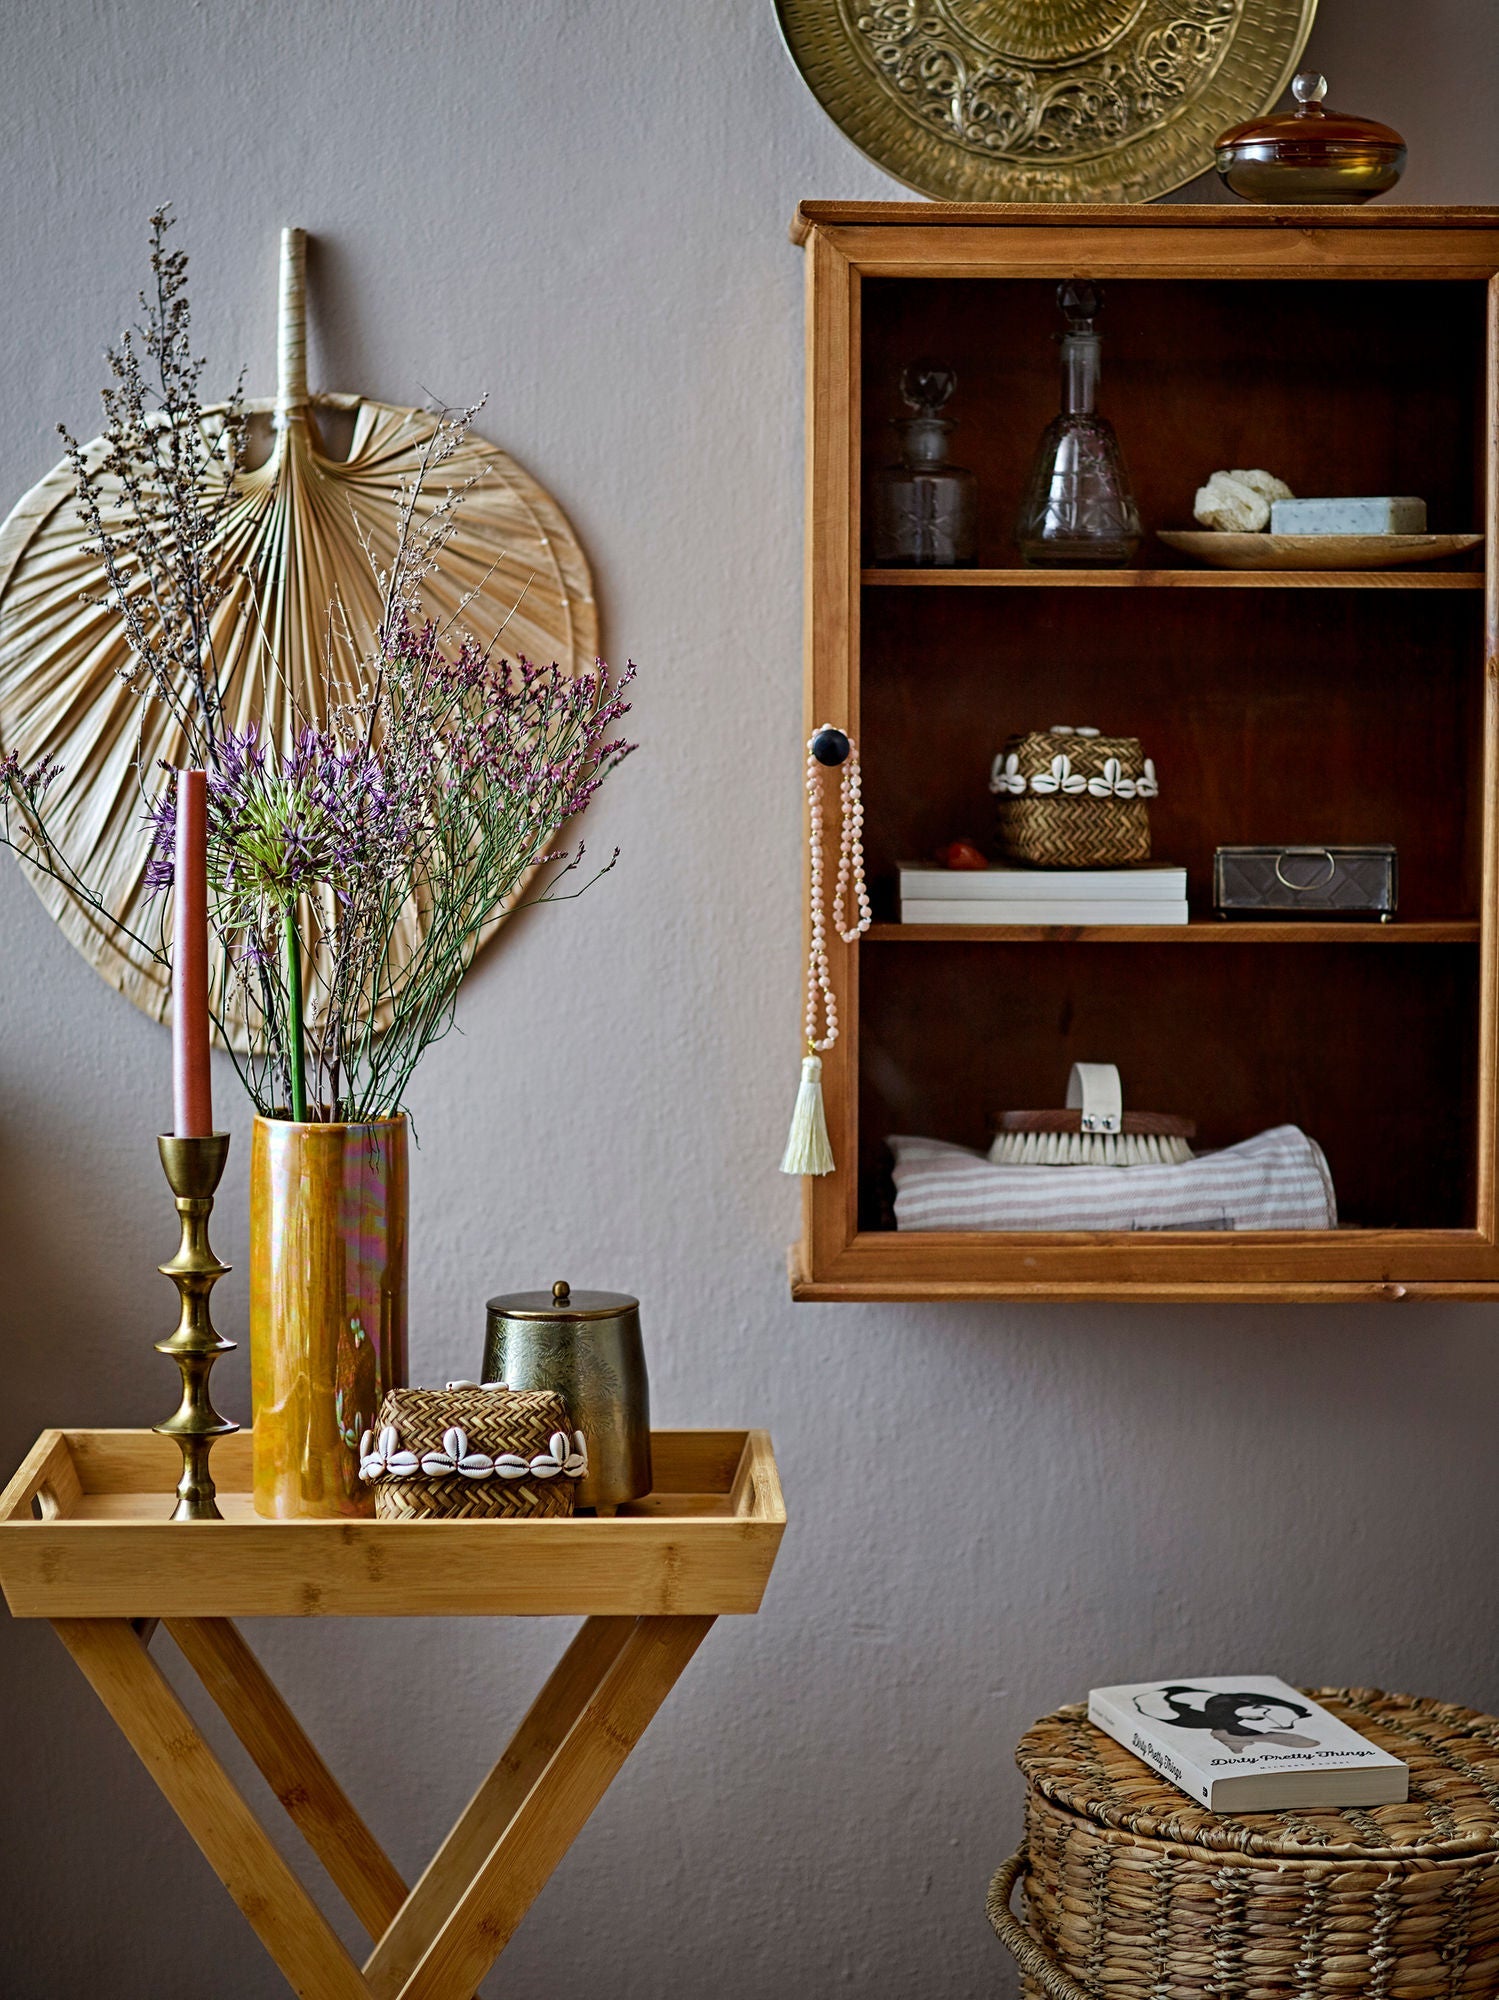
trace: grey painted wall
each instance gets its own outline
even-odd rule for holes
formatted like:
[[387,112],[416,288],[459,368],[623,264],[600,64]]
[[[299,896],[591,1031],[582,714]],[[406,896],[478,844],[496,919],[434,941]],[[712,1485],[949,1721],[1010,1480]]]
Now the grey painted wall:
[[[643,1298],[660,1420],[768,1424],[780,1451],[792,1522],[762,1617],[720,1626],[515,1941],[502,1990],[572,2000],[974,1996],[1013,1991],[981,1912],[984,1882],[1018,1832],[1013,1742],[1034,1715],[1098,1681],[1217,1664],[1499,1702],[1489,1551],[1495,1512],[1496,1315],[1485,1309],[791,1308],[783,1271],[797,1194],[775,1171],[797,1066],[801,264],[785,233],[797,197],[896,194],[819,113],[778,46],[769,0],[538,3],[96,0],[64,9],[12,0],[0,97],[8,199],[0,223],[0,495],[16,495],[56,458],[55,421],[90,425],[103,348],[140,279],[148,207],[176,198],[209,354],[271,388],[276,230],[293,220],[313,231],[314,382],[399,399],[491,392],[487,427],[559,495],[594,559],[612,655],[639,660],[638,756],[611,787],[591,834],[624,847],[620,869],[582,904],[530,915],[486,957],[416,1088],[414,1359],[425,1380],[474,1371],[485,1295],[554,1278],[632,1289]],[[145,1424],[164,1411],[167,1217],[151,1139],[167,1117],[167,1040],[87,970],[7,863],[0,866],[0,1455],[8,1469],[44,1423]],[[279,1979],[48,1631],[0,1619],[0,1991],[13,2000],[270,1997]],[[562,1643],[560,1626],[261,1625],[253,1636],[404,1869],[417,1870]],[[1411,140],[1410,200],[1499,200],[1494,22],[1484,0],[1326,0],[1312,47],[1341,104],[1395,121]],[[215,1079],[237,1136],[216,1242],[233,1264],[219,1322],[244,1324],[246,1116],[226,1070]],[[219,1371],[231,1411],[247,1405],[243,1351]]]

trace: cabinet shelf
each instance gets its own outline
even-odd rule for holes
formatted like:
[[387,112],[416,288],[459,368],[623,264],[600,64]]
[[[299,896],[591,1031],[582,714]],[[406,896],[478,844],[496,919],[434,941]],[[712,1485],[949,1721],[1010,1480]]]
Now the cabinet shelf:
[[867,587],[936,588],[1052,588],[1175,589],[1192,588],[1245,589],[1482,590],[1486,581],[1482,571],[1433,571],[1417,569],[1365,570],[1250,571],[1207,569],[1031,569],[1006,567],[961,569],[895,568],[864,568],[860,580]]
[[[1499,707],[1485,663],[1499,657],[1499,313],[1499,210],[1319,213],[1314,231],[1294,209],[1186,212],[1104,206],[1073,214],[975,208],[935,227],[927,203],[803,210],[809,277],[806,719],[846,727],[860,742],[868,878],[887,917],[900,860],[991,833],[991,758],[1010,736],[1066,718],[1139,739],[1161,778],[1150,808],[1153,851],[1185,867],[1192,921],[1184,925],[874,925],[857,944],[827,939],[842,1031],[822,1066],[835,1172],[804,1183],[803,1234],[791,1260],[793,1295],[808,1299],[1499,1300]],[[1293,1123],[1321,1147],[1337,1194],[1337,1229],[1179,1231],[928,1232],[895,1228],[890,1136],[918,1133],[982,1152],[997,1111],[1062,1103],[1072,1061],[1117,1063],[1130,1105],[1190,1116],[1208,1152]],[[1194,490],[1216,466],[1266,466],[1299,492],[1420,493],[1436,522],[1471,524],[1485,541],[1456,567],[1323,571],[1218,571],[1144,544],[1145,568],[1050,570],[1021,567],[1010,536],[1035,445],[1057,409],[1056,282],[1079,276],[1108,284],[1103,409],[1117,428],[1142,518],[1152,526],[1190,518]],[[927,353],[956,371],[954,454],[978,483],[976,568],[944,570],[869,567],[862,510],[867,474],[886,461],[902,366]],[[1401,915],[1391,924],[1329,918],[1222,921],[1210,914],[1216,847],[1390,842],[1399,852]]]
[[1182,945],[1369,945],[1465,945],[1480,942],[1481,926],[1477,918],[1381,923],[1377,921],[1299,919],[1287,921],[1268,919],[1243,921],[1200,919],[1181,925],[951,925],[876,923],[864,934],[866,943],[1058,943]]

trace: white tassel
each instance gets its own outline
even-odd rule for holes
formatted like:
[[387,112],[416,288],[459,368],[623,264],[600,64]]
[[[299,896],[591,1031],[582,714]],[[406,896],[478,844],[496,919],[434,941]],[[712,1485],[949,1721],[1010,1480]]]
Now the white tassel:
[[786,1147],[781,1164],[781,1172],[791,1175],[824,1175],[834,1170],[834,1160],[827,1131],[821,1085],[822,1061],[816,1054],[803,1058],[801,1077]]

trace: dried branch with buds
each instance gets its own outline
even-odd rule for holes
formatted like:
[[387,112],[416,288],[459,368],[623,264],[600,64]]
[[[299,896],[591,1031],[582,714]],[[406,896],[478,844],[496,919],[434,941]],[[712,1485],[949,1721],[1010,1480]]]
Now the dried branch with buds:
[[[130,648],[129,684],[143,702],[163,702],[185,731],[188,763],[208,768],[210,914],[222,951],[215,992],[221,1019],[234,998],[253,1027],[250,1054],[234,1058],[262,1114],[358,1121],[396,1113],[422,1053],[452,1025],[458,988],[489,925],[521,897],[540,902],[582,892],[559,887],[585,864],[585,847],[558,848],[558,837],[633,747],[615,733],[634,668],[577,675],[508,659],[453,620],[439,632],[424,611],[425,585],[440,571],[468,484],[431,492],[466,436],[476,409],[440,412],[416,473],[398,491],[397,548],[386,571],[365,543],[384,606],[373,645],[361,654],[338,602],[330,605],[322,725],[306,727],[289,752],[224,718],[214,621],[237,576],[221,554],[245,449],[244,405],[238,388],[222,416],[206,414],[198,391],[204,362],[192,355],[185,255],[167,248],[168,210],[151,217],[153,293],[142,297],[144,323],[111,350],[102,446],[89,453],[65,432],[80,512]],[[67,863],[47,830],[47,793],[57,768],[45,758],[31,767],[0,759],[0,838],[123,932],[94,889]],[[152,836],[147,884],[162,893],[173,883],[176,770],[142,775]],[[164,942],[125,934],[164,963]]]

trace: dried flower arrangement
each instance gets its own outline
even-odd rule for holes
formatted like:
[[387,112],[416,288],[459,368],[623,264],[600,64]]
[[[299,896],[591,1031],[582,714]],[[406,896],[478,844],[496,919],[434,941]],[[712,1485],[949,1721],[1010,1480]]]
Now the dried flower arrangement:
[[[524,892],[527,903],[582,893],[558,888],[584,864],[585,847],[558,848],[557,837],[633,747],[614,734],[634,668],[577,675],[509,660],[450,620],[440,630],[423,609],[424,585],[440,570],[470,479],[418,513],[417,501],[457,451],[477,410],[442,412],[417,470],[401,489],[396,556],[383,570],[366,542],[384,605],[372,646],[359,648],[337,601],[328,606],[323,715],[287,750],[225,719],[215,620],[239,575],[223,554],[221,531],[244,460],[246,431],[240,389],[221,410],[206,412],[199,390],[204,361],[193,356],[185,254],[168,246],[169,211],[151,217],[152,293],[142,295],[143,326],[110,352],[102,453],[92,458],[64,431],[82,515],[106,590],[101,600],[124,622],[130,645],[129,685],[142,702],[164,702],[182,730],[186,765],[208,769],[210,906],[219,948],[215,1018],[232,989],[256,1030],[235,1064],[258,1111],[302,1120],[368,1120],[396,1114],[421,1053],[452,1025],[458,987],[488,926]],[[14,754],[0,760],[0,839],[114,926],[121,922],[48,833],[47,794],[58,768],[48,757],[24,766]],[[159,891],[171,887],[176,771],[138,772],[144,812],[155,834],[147,880]],[[165,963],[166,933],[131,939]]]

